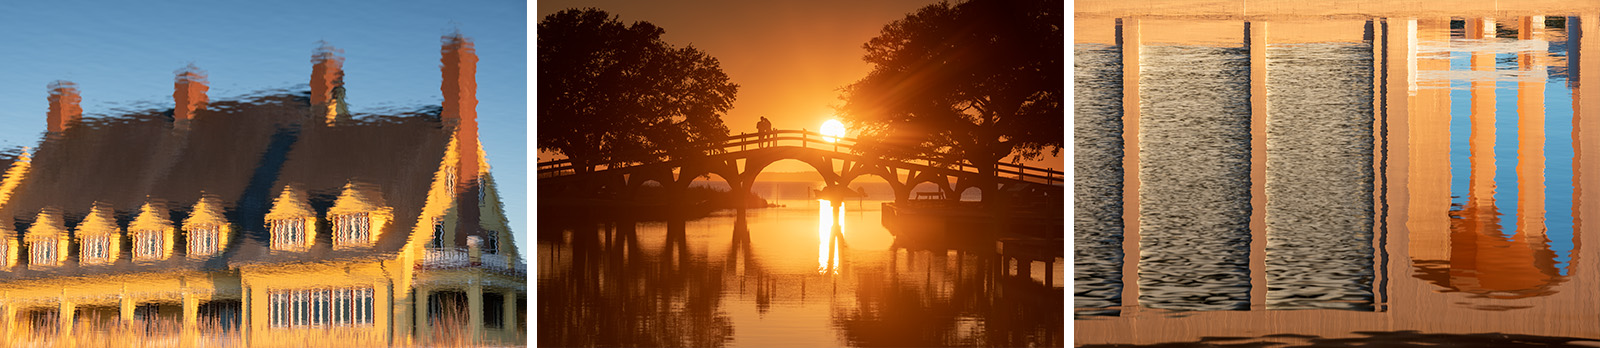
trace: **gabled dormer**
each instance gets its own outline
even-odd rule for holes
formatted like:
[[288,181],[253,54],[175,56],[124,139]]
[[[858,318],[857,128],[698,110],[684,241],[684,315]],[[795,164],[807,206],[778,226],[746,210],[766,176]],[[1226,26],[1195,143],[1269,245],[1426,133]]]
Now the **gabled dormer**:
[[316,213],[310,205],[306,193],[292,186],[286,186],[280,195],[274,200],[272,208],[266,216],[266,224],[271,236],[271,249],[277,251],[305,251],[312,247],[316,239]]
[[60,209],[52,207],[45,207],[36,217],[34,223],[30,226],[25,234],[24,239],[29,254],[27,259],[30,269],[40,270],[61,265],[65,260],[69,252],[70,241]]
[[368,247],[377,240],[381,232],[393,219],[393,208],[386,205],[380,191],[372,185],[356,184],[347,184],[328,213],[327,219],[332,226],[334,247],[340,248]]
[[185,233],[187,242],[187,254],[189,258],[207,258],[221,253],[230,239],[232,232],[231,226],[224,215],[224,210],[218,197],[211,195],[203,194],[193,207],[190,215],[183,223],[183,229]]
[[119,257],[122,236],[121,229],[117,226],[113,210],[109,205],[97,203],[91,207],[90,214],[75,228],[80,248],[80,265],[107,265],[113,263]]
[[169,211],[164,204],[157,202],[148,202],[141,207],[141,211],[128,228],[128,234],[132,241],[133,247],[132,259],[136,262],[149,262],[165,260],[172,256],[175,244],[174,228],[171,221],[168,217]]

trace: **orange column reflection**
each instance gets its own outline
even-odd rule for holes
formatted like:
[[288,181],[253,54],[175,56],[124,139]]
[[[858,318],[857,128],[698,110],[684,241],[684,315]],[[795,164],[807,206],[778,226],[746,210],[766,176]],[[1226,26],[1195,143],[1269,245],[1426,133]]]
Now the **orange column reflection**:
[[[1518,86],[1518,163],[1517,168],[1518,190],[1517,235],[1526,235],[1531,246],[1542,249],[1548,249],[1545,237],[1545,134],[1544,86],[1546,73],[1536,54],[1526,51],[1518,55],[1519,69],[1529,75],[1520,80]],[[1518,35],[1518,40],[1543,40],[1543,16],[1521,17]]]
[[[1452,224],[1450,270],[1450,283],[1453,287],[1473,289],[1479,288],[1477,273],[1480,242],[1488,242],[1477,237],[1485,233],[1497,233],[1499,228],[1498,213],[1495,206],[1495,194],[1494,178],[1496,170],[1494,147],[1496,139],[1495,128],[1495,82],[1480,75],[1471,75],[1470,90],[1470,109],[1469,164],[1470,172],[1467,196],[1464,208],[1456,213],[1461,219]],[[1471,71],[1493,73],[1495,62],[1493,51],[1486,52],[1484,43],[1477,41],[1467,41],[1473,50],[1470,59]],[[1467,19],[1465,27],[1465,37],[1470,40],[1480,40],[1493,37],[1494,24],[1493,19]]]
[[[1471,85],[1472,105],[1470,146],[1471,178],[1466,207],[1457,213],[1460,218],[1452,227],[1452,244],[1450,281],[1448,287],[1454,290],[1487,295],[1494,298],[1518,298],[1545,295],[1553,273],[1553,260],[1548,257],[1540,258],[1535,250],[1548,248],[1532,244],[1526,233],[1508,235],[1502,231],[1502,223],[1494,195],[1496,191],[1495,178],[1497,169],[1494,149],[1496,141],[1495,58],[1491,41],[1468,41],[1474,50],[1471,63],[1473,71],[1490,73],[1474,75]],[[1468,21],[1468,38],[1493,39],[1496,25],[1491,19]],[[1519,124],[1519,137],[1525,131]]]

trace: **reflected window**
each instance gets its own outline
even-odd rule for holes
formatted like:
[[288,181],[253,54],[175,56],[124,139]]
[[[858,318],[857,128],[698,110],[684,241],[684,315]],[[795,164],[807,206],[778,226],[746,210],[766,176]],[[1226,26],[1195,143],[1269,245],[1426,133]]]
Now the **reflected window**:
[[155,230],[143,230],[135,232],[134,241],[134,252],[136,259],[160,259],[164,257],[164,238],[163,234]]
[[81,258],[83,263],[104,263],[110,260],[110,236],[105,234],[91,236],[84,238],[82,248],[82,254]]
[[428,245],[429,248],[442,249],[445,232],[443,221],[435,219],[433,226],[433,236]]
[[371,326],[373,322],[373,288],[337,288],[333,289],[313,289],[277,290],[269,293],[269,322],[273,328],[294,328],[340,326]]
[[188,231],[189,237],[188,254],[196,256],[203,255],[211,255],[217,253],[220,249],[220,243],[221,234],[220,227],[216,225],[200,225],[202,226],[193,227]]
[[8,245],[4,242],[0,240],[0,270],[4,270],[10,268],[9,256],[9,252]]
[[496,231],[490,230],[485,232],[485,237],[483,245],[482,245],[484,253],[493,254],[498,254],[498,232]]
[[293,219],[287,219],[275,220],[271,222],[272,240],[272,245],[274,249],[298,249],[303,248],[307,245],[306,241],[305,218],[295,218]]
[[335,239],[338,245],[344,246],[353,245],[367,245],[371,242],[370,219],[367,213],[354,213],[334,216],[332,219],[334,226]]
[[32,242],[29,249],[30,255],[29,261],[31,265],[52,266],[56,265],[56,240],[43,239]]
[[504,295],[497,293],[490,293],[486,292],[482,294],[483,298],[483,319],[485,327],[490,328],[500,329],[504,328]]

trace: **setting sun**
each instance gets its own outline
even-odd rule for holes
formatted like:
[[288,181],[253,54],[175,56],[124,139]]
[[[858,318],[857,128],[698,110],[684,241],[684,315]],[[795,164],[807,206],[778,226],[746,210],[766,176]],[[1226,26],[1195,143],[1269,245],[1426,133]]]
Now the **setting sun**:
[[841,122],[831,119],[822,124],[819,132],[826,136],[824,139],[829,142],[836,142],[838,138],[842,138],[846,133],[845,127]]

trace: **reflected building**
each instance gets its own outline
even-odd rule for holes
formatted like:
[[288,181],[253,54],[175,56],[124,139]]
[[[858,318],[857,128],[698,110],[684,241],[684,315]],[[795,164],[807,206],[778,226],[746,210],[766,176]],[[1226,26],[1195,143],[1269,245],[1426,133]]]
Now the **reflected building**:
[[328,47],[317,49],[311,101],[303,95],[279,94],[238,101],[208,101],[205,73],[192,65],[177,72],[173,111],[148,111],[103,118],[83,118],[76,92],[69,83],[51,84],[49,135],[36,150],[8,159],[0,191],[0,342],[83,342],[108,332],[135,332],[132,337],[191,345],[220,344],[258,346],[319,344],[370,345],[521,343],[526,297],[525,272],[477,137],[473,77],[476,60],[471,41],[457,34],[443,38],[445,106],[440,116],[430,112],[345,119],[342,107],[314,108],[340,104],[341,63]]
[[[1582,217],[1595,217],[1592,169],[1600,165],[1583,150],[1600,127],[1593,104],[1600,100],[1581,72],[1593,65],[1595,15],[1440,18],[1305,19],[1287,14],[1295,5],[1254,7],[1248,19],[1193,19],[1104,3],[1079,6],[1077,34],[1078,171],[1076,283],[1079,342],[1125,343],[1126,331],[1180,325],[1188,329],[1170,335],[1228,335],[1232,327],[1259,327],[1274,332],[1344,335],[1357,331],[1481,332],[1498,324],[1556,320],[1561,324],[1507,328],[1508,332],[1595,337],[1596,256],[1580,247],[1598,242]],[[1313,309],[1276,314],[1241,312],[1172,312],[1171,310]],[[1167,342],[1151,336],[1133,339],[1139,343]],[[1120,95],[1122,108],[1103,105]]]

